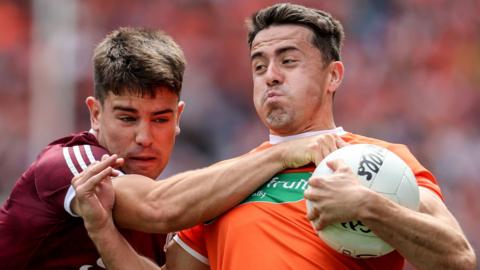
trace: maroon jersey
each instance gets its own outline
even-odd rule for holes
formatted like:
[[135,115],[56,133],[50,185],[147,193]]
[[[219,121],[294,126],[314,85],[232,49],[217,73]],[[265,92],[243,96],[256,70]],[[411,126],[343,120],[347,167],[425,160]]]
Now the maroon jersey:
[[[71,184],[71,179],[96,160],[100,160],[102,155],[108,153],[106,149],[99,145],[94,135],[87,132],[82,132],[56,141],[47,146],[39,155],[37,159],[17,181],[9,197],[0,210],[0,269],[6,270],[31,269],[104,269],[103,264],[97,251],[85,230],[82,219],[73,215],[70,209],[70,203],[75,194]],[[149,234],[125,230],[121,232],[139,253],[152,259],[159,264],[164,264],[163,248],[166,236],[159,234]]]

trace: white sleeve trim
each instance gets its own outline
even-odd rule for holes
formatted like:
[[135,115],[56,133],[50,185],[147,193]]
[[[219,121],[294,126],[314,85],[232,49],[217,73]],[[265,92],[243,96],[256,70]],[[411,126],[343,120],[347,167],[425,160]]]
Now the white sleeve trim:
[[67,165],[70,170],[74,176],[78,175],[79,173],[77,169],[75,167],[75,165],[74,165],[67,147],[63,147],[63,155]]
[[80,149],[78,145],[74,146],[73,145],[73,149],[75,157],[77,161],[80,166],[82,171],[86,169],[87,167],[87,166],[81,154]]
[[84,145],[84,148],[90,163],[90,164],[96,161],[95,157],[94,156],[90,145],[86,144],[88,145]]
[[175,235],[173,239],[176,243],[177,243],[188,253],[199,261],[207,265],[209,265],[209,263],[208,258],[202,255],[193,249],[187,244],[178,237],[178,235]]
[[71,203],[75,197],[76,195],[74,188],[70,185],[64,200],[64,207],[65,211],[69,213],[71,216],[75,217],[79,217],[79,215],[74,214],[71,208]]

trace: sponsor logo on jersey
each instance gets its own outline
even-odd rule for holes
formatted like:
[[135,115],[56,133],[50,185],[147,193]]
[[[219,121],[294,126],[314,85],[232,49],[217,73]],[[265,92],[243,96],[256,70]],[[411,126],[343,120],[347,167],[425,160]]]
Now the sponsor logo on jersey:
[[268,182],[262,186],[255,192],[242,202],[242,204],[246,203],[255,202],[283,203],[290,202],[294,202],[299,201],[304,199],[303,195],[305,190],[308,186],[308,181],[312,173],[310,172],[293,172],[291,173],[281,173],[276,175]]

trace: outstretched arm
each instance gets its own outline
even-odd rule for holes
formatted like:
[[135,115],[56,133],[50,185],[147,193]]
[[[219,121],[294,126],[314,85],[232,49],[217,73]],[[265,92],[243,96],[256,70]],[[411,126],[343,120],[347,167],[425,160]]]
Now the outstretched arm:
[[123,227],[150,232],[169,232],[187,228],[199,223],[212,219],[237,204],[269,179],[276,173],[287,168],[294,168],[321,161],[326,154],[344,145],[340,138],[334,135],[323,135],[279,144],[267,149],[215,164],[206,168],[182,173],[160,181],[153,181],[141,176],[124,176],[114,182],[116,193],[116,203],[114,209],[114,217],[117,224]]
[[419,269],[476,269],[476,260],[474,252],[463,233],[457,221],[440,199],[431,191],[425,188],[420,188],[420,208],[418,212],[406,208],[387,199],[381,195],[361,185],[349,167],[340,160],[328,163],[335,174],[310,179],[309,183],[311,187],[305,191],[305,197],[313,201],[313,210],[309,212],[308,216],[319,230],[330,224],[350,220],[360,220],[366,225],[379,237],[388,243],[404,256],[412,264]]
[[[235,205],[278,172],[286,168],[296,168],[313,162],[317,164],[329,153],[345,144],[340,138],[334,135],[324,135],[280,144],[262,151],[219,163],[203,169],[186,172],[161,181],[155,181],[139,175],[126,175],[115,179],[115,206],[114,210],[116,221],[123,226],[139,230],[158,232],[168,232],[182,229],[213,218],[224,211]],[[89,168],[72,182],[77,194],[74,200],[74,211],[82,216],[90,237],[94,242],[108,269],[159,269],[154,263],[136,253],[115,228],[111,214],[111,201],[101,195],[107,194],[112,198],[112,185],[102,185],[102,181],[110,181],[108,176],[113,164],[112,158],[102,162],[94,168]]]

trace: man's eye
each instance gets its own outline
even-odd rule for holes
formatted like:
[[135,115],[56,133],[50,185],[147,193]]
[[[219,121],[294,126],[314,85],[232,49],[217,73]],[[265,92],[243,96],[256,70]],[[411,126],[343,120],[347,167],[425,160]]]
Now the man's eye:
[[165,123],[169,121],[169,119],[165,118],[161,118],[157,119],[152,120],[157,123]]
[[283,64],[291,64],[296,62],[296,60],[292,59],[284,59],[283,62]]
[[267,68],[266,67],[264,64],[258,64],[256,65],[255,66],[255,71],[259,72],[257,71],[261,71]]
[[119,119],[124,122],[132,122],[136,121],[136,118],[129,116],[122,116],[117,119]]

